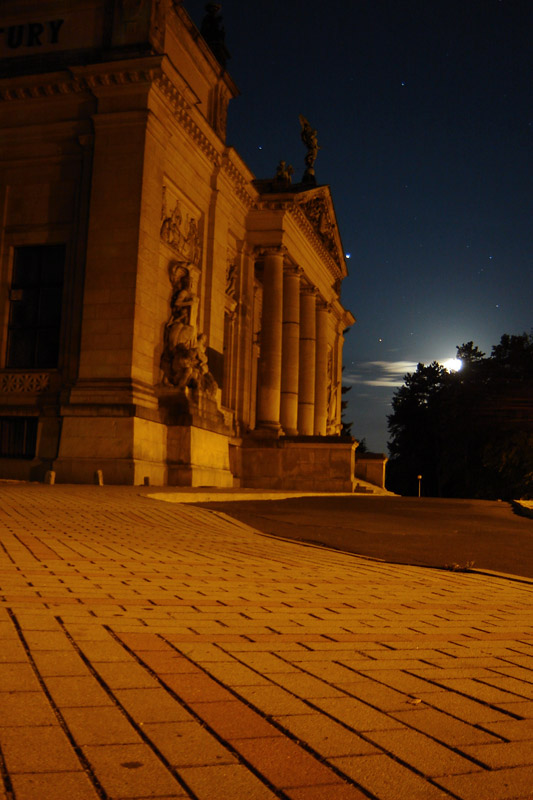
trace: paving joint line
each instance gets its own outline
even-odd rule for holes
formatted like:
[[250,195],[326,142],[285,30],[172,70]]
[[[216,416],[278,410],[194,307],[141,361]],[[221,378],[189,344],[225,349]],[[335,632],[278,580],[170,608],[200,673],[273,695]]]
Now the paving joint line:
[[[297,538],[293,539],[268,533],[252,526],[217,510],[207,508],[201,504],[190,504],[200,507],[227,522],[231,522],[236,527],[249,533],[253,533],[275,541],[281,541],[291,544],[299,544],[305,547],[323,549],[366,561],[393,566],[401,566],[424,570],[432,570],[448,572],[452,575],[461,576],[467,574],[478,575],[533,586],[533,580],[524,576],[516,576],[511,574],[473,568],[455,570],[447,566],[416,564],[409,562],[393,561],[345,550],[322,542]],[[269,519],[258,514],[259,519]]]
[[[483,727],[482,724],[466,722],[460,718],[456,717],[447,711],[432,705],[423,699],[423,703],[430,708],[459,721],[469,725],[473,728],[482,732],[487,733],[501,740],[502,743],[508,743],[513,741],[503,736]],[[355,673],[364,677],[368,677],[359,671],[347,666],[339,661],[333,660],[332,663],[345,667]],[[410,673],[404,669],[398,670],[402,674],[418,678],[424,681],[429,682],[427,678]],[[454,748],[437,739],[425,731],[424,735],[433,740],[453,750]],[[372,677],[372,680],[378,684],[387,688],[393,688],[376,677]],[[402,720],[402,724],[414,730],[418,731],[420,730]],[[468,759],[472,760],[473,758],[461,752],[459,753]],[[409,693],[408,696],[417,699],[415,694]],[[485,768],[490,769],[490,768],[480,762],[480,764]],[[389,713],[394,714],[394,711]],[[311,675],[313,673],[307,673]]]
[[[408,670],[404,670],[406,674],[425,681],[430,684],[437,686],[445,691],[454,693],[471,701],[475,702],[484,707],[486,707],[508,716],[517,721],[523,721],[525,718],[512,712],[502,708],[492,703],[476,698],[457,689],[451,689],[447,686],[439,683],[437,679],[432,679],[417,675]],[[450,716],[454,716],[451,713]]]
[[[491,770],[486,764],[446,743],[439,740],[430,734],[424,731],[423,735],[439,744],[458,755],[486,770]],[[394,711],[388,712],[377,706],[349,692],[349,690],[343,689],[339,691],[343,691],[348,697],[355,699],[365,705],[397,721],[394,715]],[[334,689],[339,689],[335,685],[324,679],[317,676],[305,669],[305,667],[299,667],[305,674],[317,679]],[[357,735],[366,740],[362,732],[343,724],[343,726]],[[346,668],[356,674],[360,674],[356,671],[338,661],[334,660],[331,662]],[[281,684],[276,683],[275,680],[271,679],[275,684],[288,691],[292,696],[293,693]],[[420,732],[420,731],[402,720],[401,722],[411,729]],[[287,664],[292,664],[282,655],[277,656]],[[407,697],[413,697],[414,695],[408,693]],[[403,674],[410,674],[406,670]],[[297,695],[293,696],[301,700]],[[425,704],[433,708],[429,703]]]
[[[103,788],[95,774],[90,763],[81,749],[77,744],[66,723],[59,708],[55,702],[39,671],[15,613],[11,608],[7,608],[7,612],[16,630],[35,675],[46,697],[63,732],[66,736],[76,755],[84,772],[90,780],[96,792],[102,800],[109,800],[109,797]],[[59,618],[54,617],[57,622]]]
[[[376,796],[360,785],[352,778],[344,773],[334,765],[329,762],[309,745],[296,737],[292,732],[284,727],[272,716],[265,713],[246,698],[243,698],[238,692],[218,678],[210,673],[207,669],[193,659],[173,644],[164,639],[164,634],[160,637],[177,652],[205,674],[212,680],[232,694],[236,699],[278,730],[285,736],[311,755],[315,760],[324,765],[344,781],[364,793],[372,800],[380,800]],[[257,674],[260,674],[254,668],[244,664],[246,666]],[[230,654],[214,642],[214,644],[223,652]],[[243,664],[237,657],[232,656],[237,662]],[[286,690],[291,696],[297,697],[287,690]]]
[[7,769],[7,765],[1,747],[0,748],[0,791],[3,787],[6,796],[6,800],[16,800],[12,783],[11,778]]
[[[290,800],[289,796],[280,788],[275,786],[249,762],[227,741],[222,737],[184,700],[179,696],[175,690],[168,686],[162,678],[131,648],[124,642],[120,638],[110,626],[103,626],[109,633],[137,662],[144,669],[157,681],[174,700],[201,724],[222,746],[236,757],[239,763],[251,772],[280,800]],[[160,639],[195,666],[200,666],[166,640],[162,634],[157,633],[152,634]],[[199,800],[196,794],[191,793],[192,800]],[[221,684],[232,693],[228,686]],[[183,787],[191,791],[187,785]],[[153,749],[154,744],[150,743]]]
[[[65,634],[93,676],[112,701],[115,708],[117,708],[128,721],[158,759],[178,782],[182,788],[188,792],[191,800],[200,800],[197,796],[166,758],[158,749],[115,696],[104,680],[93,666],[91,662],[77,644],[64,625],[63,621],[59,616],[54,619],[56,619],[61,626]],[[118,640],[120,644],[124,649],[129,650],[123,643]],[[110,633],[112,633],[106,626],[102,626]],[[144,663],[142,668],[146,669]]]
[[[320,763],[324,764],[346,782],[352,785],[373,800],[379,800],[379,797],[373,794],[321,755],[305,742],[301,741],[289,730],[283,727],[274,717],[265,714],[251,702],[226,685],[219,679],[172,644],[167,642],[169,644],[189,661],[200,669],[212,679],[231,693],[241,702],[260,716],[316,759]],[[368,744],[376,747],[376,743],[359,731],[352,728],[310,701],[297,696],[287,688],[280,685],[274,679],[269,678],[270,682],[282,689],[292,696],[335,722],[356,735]],[[379,746],[383,753],[421,777],[428,782],[433,783],[432,779],[392,753]],[[258,674],[260,673],[234,656],[235,660],[247,667]],[[442,791],[449,791],[434,783],[435,787]],[[364,703],[375,710],[381,711],[370,704]],[[457,800],[463,800],[458,796],[450,794]],[[479,765],[486,769],[486,765]],[[286,659],[281,659],[288,663]],[[471,757],[466,758],[471,761]]]

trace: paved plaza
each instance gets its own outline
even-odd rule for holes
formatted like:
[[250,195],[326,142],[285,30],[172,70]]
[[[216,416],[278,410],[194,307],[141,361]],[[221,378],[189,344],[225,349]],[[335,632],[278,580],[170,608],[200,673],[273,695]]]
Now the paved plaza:
[[198,800],[445,800],[524,800],[533,797],[533,580],[495,573],[455,572],[388,563],[264,535],[218,511],[156,499],[149,488],[58,486],[5,483],[0,485],[0,765],[3,800],[65,800],[194,798]]

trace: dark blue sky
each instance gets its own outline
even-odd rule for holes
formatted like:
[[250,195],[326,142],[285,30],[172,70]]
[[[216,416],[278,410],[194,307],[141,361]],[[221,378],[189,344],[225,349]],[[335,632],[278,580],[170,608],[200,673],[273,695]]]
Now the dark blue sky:
[[[350,275],[343,283],[342,300],[358,319],[344,343],[345,382],[352,384],[346,418],[353,421],[352,432],[373,450],[386,451],[388,414],[394,389],[417,363],[454,357],[456,346],[472,339],[487,354],[504,333],[521,333],[533,329],[533,55],[533,2],[529,0],[327,0],[224,0],[222,12],[231,59],[227,67],[242,93],[229,108],[228,138],[258,178],[273,176],[280,158],[294,165],[296,181],[305,168],[298,117],[301,112],[318,131],[321,149],[315,166],[317,181],[331,186]],[[185,0],[184,5],[199,27],[204,14],[205,0]]]

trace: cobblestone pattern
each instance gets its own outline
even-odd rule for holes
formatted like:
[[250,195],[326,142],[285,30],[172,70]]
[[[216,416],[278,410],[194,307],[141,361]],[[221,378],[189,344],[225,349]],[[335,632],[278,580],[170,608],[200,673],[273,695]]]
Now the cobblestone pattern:
[[513,800],[533,798],[533,583],[473,573],[463,574],[387,564],[262,536],[221,514],[196,507],[163,503],[117,487],[71,487],[4,484],[0,489],[0,766],[3,800],[194,798],[198,800],[434,800]]

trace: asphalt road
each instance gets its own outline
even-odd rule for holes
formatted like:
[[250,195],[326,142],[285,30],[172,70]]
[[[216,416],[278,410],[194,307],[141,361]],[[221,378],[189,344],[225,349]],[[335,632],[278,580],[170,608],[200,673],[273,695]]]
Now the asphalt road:
[[198,505],[224,512],[266,533],[290,539],[316,543],[342,550],[391,562],[445,568],[463,568],[472,562],[475,569],[496,571],[533,579],[533,519],[517,515],[508,503],[490,501],[387,497],[353,497],[311,497],[282,500],[206,503]]

